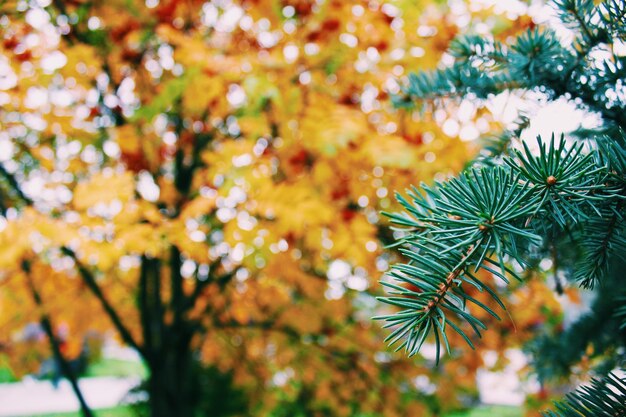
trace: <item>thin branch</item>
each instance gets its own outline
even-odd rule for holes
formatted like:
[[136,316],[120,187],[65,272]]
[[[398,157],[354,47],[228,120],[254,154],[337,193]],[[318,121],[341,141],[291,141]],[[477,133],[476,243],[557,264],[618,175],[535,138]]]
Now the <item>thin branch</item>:
[[146,258],[142,257],[139,280],[138,301],[143,339],[143,344],[146,360],[151,364],[154,350],[154,344],[152,336],[151,325],[152,320],[151,311],[149,308],[150,302],[148,295],[148,274],[144,263]]
[[594,37],[589,30],[588,26],[587,25],[582,17],[578,12],[578,9],[575,8],[572,12],[576,20],[579,24],[584,34],[586,35],[590,42],[593,41]]
[[185,296],[183,288],[183,278],[181,274],[181,253],[177,246],[172,245],[170,249],[170,282],[171,286],[170,307],[173,312],[173,327],[180,327],[184,319],[183,315],[185,308]]
[[[125,343],[134,348],[139,352],[143,354],[143,349],[136,341],[132,335],[124,325],[121,319],[104,295],[97,283],[95,278],[91,272],[78,260],[74,251],[66,247],[62,247],[61,252],[72,258],[76,264],[81,277],[91,291],[99,300],[103,308],[110,318]],[[0,164],[0,174],[4,177],[15,193],[25,204],[31,206],[34,201],[25,195],[15,177],[10,173]]]
[[[286,336],[297,343],[302,342],[302,337],[307,335],[300,333],[296,330],[288,326],[276,326],[275,320],[258,321],[251,321],[247,323],[241,323],[234,321],[225,322],[220,322],[213,320],[214,328],[225,330],[234,330],[238,329],[243,330],[254,330],[254,329],[282,334]],[[356,358],[349,352],[342,351],[338,349],[334,349],[322,344],[312,342],[311,346],[317,349],[330,359],[334,360],[339,359],[350,361],[350,367],[358,372],[364,379],[368,380],[372,386],[379,383],[380,381],[371,377],[368,373],[364,372],[357,364],[353,363]]]
[[105,296],[92,273],[79,261],[74,251],[66,247],[62,247],[61,251],[66,255],[73,259],[77,267],[80,276],[87,286],[100,302],[102,307],[109,317],[111,321],[125,343],[137,350],[140,354],[144,353],[143,347],[139,345],[128,329],[126,328],[117,312],[110,303]]
[[234,278],[236,274],[242,267],[237,267],[230,271],[218,276],[213,275],[213,271],[216,270],[223,258],[221,256],[211,264],[209,268],[209,277],[203,281],[197,280],[193,292],[186,298],[185,307],[187,309],[193,308],[197,301],[209,284],[216,283],[222,290]]
[[139,307],[144,343],[143,347],[144,351],[144,355],[151,367],[157,362],[163,347],[163,342],[165,338],[165,328],[163,308],[161,297],[161,282],[159,261],[143,256],[140,269],[139,290]]
[[552,241],[550,245],[551,252],[551,256],[553,264],[553,273],[555,284],[555,290],[558,295],[563,295],[564,291],[563,284],[559,276],[559,259],[556,245]]
[[424,309],[424,313],[428,313],[437,308],[439,304],[443,301],[447,293],[453,285],[455,281],[465,269],[466,264],[472,254],[482,241],[482,237],[474,244],[469,246],[456,268],[447,275],[445,282],[440,283],[435,296],[427,305]]
[[67,358],[64,357],[60,347],[60,342],[54,334],[54,328],[48,315],[43,310],[43,302],[40,293],[36,288],[30,273],[30,264],[26,261],[22,263],[22,268],[26,275],[29,290],[34,301],[41,312],[40,317],[40,323],[49,340],[55,359],[58,363],[63,374],[69,382],[79,403],[82,414],[86,417],[95,417],[95,416],[86,401],[80,389],[77,376],[74,372]]
[[6,181],[13,191],[23,203],[29,206],[33,204],[33,200],[26,196],[14,175],[7,171],[1,163],[0,166],[0,175],[5,178]]

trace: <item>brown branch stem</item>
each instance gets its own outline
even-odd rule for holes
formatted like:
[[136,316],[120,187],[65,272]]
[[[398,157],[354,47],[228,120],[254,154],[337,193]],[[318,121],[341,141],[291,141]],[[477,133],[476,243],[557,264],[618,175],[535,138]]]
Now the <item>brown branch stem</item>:
[[438,306],[444,299],[446,294],[453,284],[455,279],[457,279],[464,269],[465,262],[473,252],[476,247],[481,243],[479,243],[470,245],[468,249],[463,256],[458,266],[451,272],[447,276],[445,281],[440,284],[437,293],[433,299],[429,301],[426,307],[424,307],[424,312],[428,313],[438,307]]

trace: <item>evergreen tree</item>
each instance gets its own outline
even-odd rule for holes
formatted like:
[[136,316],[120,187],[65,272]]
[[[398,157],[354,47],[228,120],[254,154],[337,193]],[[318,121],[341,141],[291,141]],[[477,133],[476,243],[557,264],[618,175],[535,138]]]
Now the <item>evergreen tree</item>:
[[[596,299],[590,313],[564,331],[556,334],[545,331],[528,348],[540,380],[567,375],[592,345],[593,355],[604,360],[595,372],[606,375],[610,370],[624,365],[626,341],[626,292],[623,274],[626,269],[626,228],[624,202],[626,195],[626,57],[619,54],[616,46],[626,41],[626,2],[611,0],[596,4],[591,0],[557,0],[552,2],[562,22],[574,32],[574,41],[565,45],[550,27],[536,27],[506,43],[473,34],[454,40],[450,48],[453,64],[433,71],[410,74],[402,95],[395,98],[397,106],[432,108],[452,99],[487,99],[505,91],[531,90],[545,95],[548,100],[564,99],[601,118],[601,127],[577,131],[568,138],[538,137],[536,143],[514,144],[528,124],[526,118],[488,143],[473,165],[457,177],[396,195],[405,211],[387,214],[393,224],[401,230],[396,245],[409,261],[394,266],[389,273],[392,282],[382,282],[390,294],[381,301],[401,308],[396,313],[381,317],[393,330],[386,340],[411,355],[417,354],[427,339],[435,342],[438,362],[442,348],[450,352],[449,332],[459,333],[472,348],[487,326],[470,311],[479,307],[498,319],[498,313],[465,291],[471,286],[488,293],[502,308],[506,307],[479,271],[485,271],[506,282],[512,277],[522,281],[522,272],[534,269],[542,259],[552,259],[556,276],[567,276],[568,284],[595,291]],[[572,394],[547,416],[626,416],[626,382],[611,374]]]

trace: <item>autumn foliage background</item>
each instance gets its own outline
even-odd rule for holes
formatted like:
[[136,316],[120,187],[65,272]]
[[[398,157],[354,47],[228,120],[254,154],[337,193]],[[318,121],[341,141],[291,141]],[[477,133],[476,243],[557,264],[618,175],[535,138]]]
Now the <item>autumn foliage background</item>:
[[[23,329],[45,316],[67,333],[65,355],[76,358],[87,335],[98,331],[140,351],[151,376],[171,381],[147,386],[148,393],[182,391],[197,374],[182,367],[209,369],[216,375],[229,375],[228,388],[242,397],[240,414],[281,416],[286,415],[432,415],[473,404],[477,398],[475,375],[479,367],[499,368],[506,363],[505,351],[527,339],[538,324],[558,318],[560,309],[548,287],[532,281],[522,289],[510,288],[510,319],[493,324],[475,352],[462,347],[437,368],[432,368],[433,355],[408,359],[384,346],[385,333],[371,317],[382,309],[374,297],[383,291],[378,283],[393,255],[382,248],[391,241],[391,231],[379,212],[397,207],[391,191],[457,173],[474,154],[477,136],[500,130],[503,121],[483,103],[451,103],[434,113],[395,109],[390,100],[409,71],[433,68],[447,57],[443,54],[456,34],[489,31],[504,39],[534,24],[527,15],[481,2],[293,0],[219,1],[170,1],[1,1],[0,6],[0,211],[0,355],[17,375],[36,372],[41,360],[51,355],[47,341],[29,339]],[[498,359],[485,364],[485,350],[496,353]],[[192,402],[203,394],[178,393]]]

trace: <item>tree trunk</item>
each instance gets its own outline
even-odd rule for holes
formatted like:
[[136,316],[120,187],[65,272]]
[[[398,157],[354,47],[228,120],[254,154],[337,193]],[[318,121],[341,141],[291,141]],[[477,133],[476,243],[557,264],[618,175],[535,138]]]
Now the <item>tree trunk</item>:
[[[185,300],[180,272],[180,251],[172,245],[169,263],[170,274],[164,275],[161,260],[143,257],[139,283],[139,302],[143,334],[143,354],[150,371],[147,389],[148,389],[150,417],[194,417],[198,404],[198,374],[191,343],[196,325],[185,318]],[[164,276],[170,279],[170,300],[164,300],[162,290],[167,281],[163,280]],[[164,317],[170,312],[172,320],[168,323]]]
[[193,359],[193,354],[190,349],[188,338],[180,334],[170,334],[159,353],[155,355],[149,366],[151,372],[148,386],[150,417],[193,417],[196,406],[196,399],[194,394],[196,382]]

